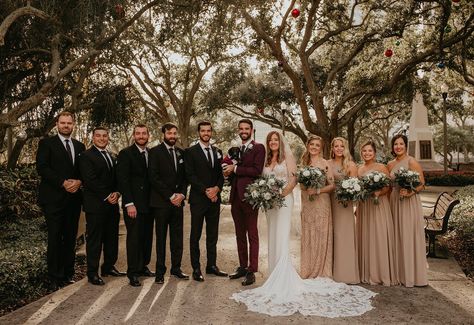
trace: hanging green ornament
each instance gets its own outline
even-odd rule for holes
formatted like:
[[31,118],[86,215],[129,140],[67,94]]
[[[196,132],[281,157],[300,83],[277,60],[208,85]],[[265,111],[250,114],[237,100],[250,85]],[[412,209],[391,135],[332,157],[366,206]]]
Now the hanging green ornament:
[[449,24],[447,25],[446,26],[444,30],[446,33],[450,33],[452,30],[451,26]]
[[401,42],[400,40],[396,40],[395,45],[398,46],[402,43]]

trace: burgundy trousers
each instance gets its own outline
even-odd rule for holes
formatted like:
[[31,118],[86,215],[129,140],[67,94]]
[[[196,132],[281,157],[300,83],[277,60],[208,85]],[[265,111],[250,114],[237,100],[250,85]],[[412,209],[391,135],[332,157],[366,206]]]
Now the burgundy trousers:
[[248,203],[244,202],[238,197],[236,192],[231,203],[231,211],[235,227],[236,236],[239,259],[240,267],[248,268],[248,272],[258,272],[259,239],[257,225],[258,223],[258,210],[254,210]]

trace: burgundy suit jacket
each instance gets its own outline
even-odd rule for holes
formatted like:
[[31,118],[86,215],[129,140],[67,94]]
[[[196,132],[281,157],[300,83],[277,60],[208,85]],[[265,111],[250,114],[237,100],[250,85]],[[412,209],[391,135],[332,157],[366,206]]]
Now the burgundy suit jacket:
[[252,140],[251,142],[242,156],[241,161],[238,165],[233,176],[232,182],[231,193],[230,198],[232,203],[234,195],[238,196],[239,200],[243,200],[246,187],[262,174],[263,169],[265,160],[265,149],[263,145]]

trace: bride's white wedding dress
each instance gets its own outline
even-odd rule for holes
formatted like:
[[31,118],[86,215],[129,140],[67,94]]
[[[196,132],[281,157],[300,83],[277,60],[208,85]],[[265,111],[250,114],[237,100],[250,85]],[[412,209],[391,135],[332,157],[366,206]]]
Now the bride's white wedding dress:
[[[326,317],[341,317],[361,315],[372,309],[371,300],[376,294],[362,287],[335,282],[328,278],[302,279],[292,265],[289,250],[291,222],[293,203],[293,194],[291,193],[285,197],[285,206],[279,209],[272,209],[266,212],[268,228],[268,268],[271,275],[262,286],[254,289],[246,290],[233,294],[231,298],[239,302],[245,303],[250,311],[276,316],[290,315],[299,312],[304,315],[314,315]],[[288,181],[289,172],[285,162],[276,165],[272,171],[269,167],[264,168],[263,174],[273,174],[284,181]]]

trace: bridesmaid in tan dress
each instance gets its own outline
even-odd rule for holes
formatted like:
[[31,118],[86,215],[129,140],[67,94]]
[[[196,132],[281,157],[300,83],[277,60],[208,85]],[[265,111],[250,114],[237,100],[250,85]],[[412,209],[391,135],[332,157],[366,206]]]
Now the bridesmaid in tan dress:
[[[370,198],[359,203],[357,210],[357,227],[359,246],[359,261],[361,282],[371,284],[382,284],[386,286],[394,285],[398,284],[394,254],[394,239],[393,224],[389,200],[387,196],[390,187],[387,187],[374,193],[374,196],[379,197],[379,204],[374,204],[374,200]],[[363,165],[358,168],[358,176],[362,177],[372,171],[384,172],[389,177],[389,173],[385,165],[375,162],[376,147],[374,142],[368,140],[361,148],[361,156],[364,161]]]
[[[333,278],[336,281],[351,284],[356,284],[360,282],[357,246],[355,221],[354,206],[350,201],[346,208],[336,200],[334,191],[331,196],[333,224],[334,229]],[[331,143],[331,159],[329,164],[334,174],[335,181],[341,180],[347,177],[357,177],[357,165],[352,161],[347,140],[340,137],[335,137]]]
[[[300,276],[303,278],[332,277],[333,235],[330,194],[334,189],[332,168],[331,170],[328,161],[322,158],[322,154],[323,142],[320,136],[310,135],[306,143],[306,149],[302,156],[301,160],[302,166],[313,166],[327,171],[327,185],[320,189],[306,189],[301,185],[301,265]],[[308,200],[310,195],[314,197],[313,201]]]
[[[427,265],[422,204],[418,192],[423,189],[424,185],[423,171],[420,165],[414,158],[407,155],[407,148],[408,140],[406,136],[400,134],[395,136],[392,140],[392,153],[397,157],[388,164],[391,178],[395,179],[395,173],[402,167],[408,170],[417,171],[420,175],[421,185],[417,187],[414,191],[402,189],[397,185],[393,188],[390,198],[390,204],[394,222],[395,256],[397,260],[397,274],[401,283],[407,287],[420,286],[425,286],[428,284],[427,277]],[[403,200],[399,199],[403,196]]]

